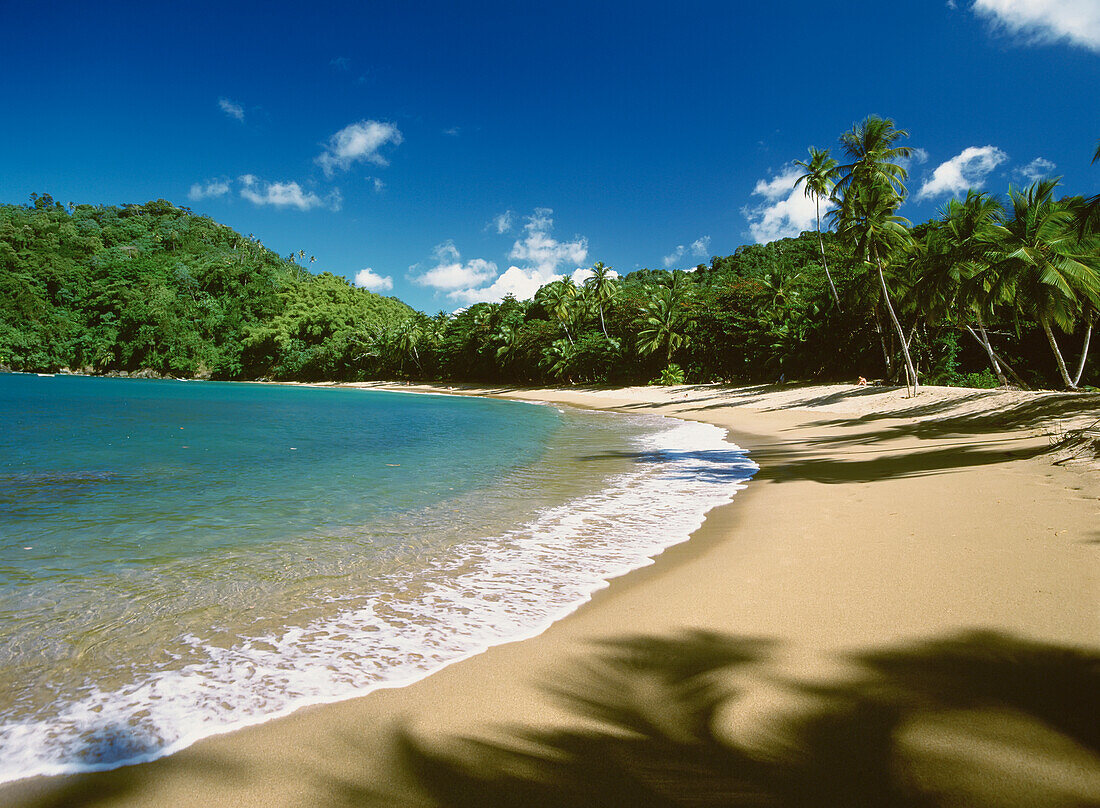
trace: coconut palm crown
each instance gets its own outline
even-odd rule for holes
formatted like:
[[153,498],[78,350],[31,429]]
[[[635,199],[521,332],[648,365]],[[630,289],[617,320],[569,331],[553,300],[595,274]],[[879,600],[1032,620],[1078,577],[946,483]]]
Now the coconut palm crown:
[[988,270],[991,277],[990,291],[993,299],[1013,300],[1037,321],[1046,335],[1064,383],[1068,389],[1076,389],[1075,381],[1070,377],[1053,331],[1053,324],[1068,334],[1084,311],[1100,309],[1100,265],[1094,240],[1077,238],[1071,206],[1054,199],[1053,193],[1060,179],[1043,179],[1022,190],[1010,189],[1011,215],[993,228],[997,244],[995,258]]
[[838,162],[831,157],[828,149],[820,150],[813,146],[809,148],[810,158],[809,162],[795,161],[795,165],[801,167],[806,172],[796,179],[794,187],[798,188],[800,184],[804,184],[804,194],[815,201],[818,237],[823,267],[838,309],[840,308],[839,296],[827,265],[821,232],[821,220],[820,203],[821,199],[831,197],[839,174]]
[[838,167],[840,175],[835,187],[842,195],[851,184],[866,185],[886,182],[899,198],[899,203],[906,193],[904,182],[908,179],[907,169],[898,162],[910,158],[913,150],[909,147],[896,145],[899,140],[909,136],[909,131],[897,128],[891,119],[870,116],[839,137],[841,143],[852,162]]
[[601,329],[606,339],[610,340],[604,320],[604,306],[618,294],[617,276],[609,266],[605,266],[602,262],[597,262],[593,268],[593,274],[584,281],[584,287],[589,293],[598,310]]

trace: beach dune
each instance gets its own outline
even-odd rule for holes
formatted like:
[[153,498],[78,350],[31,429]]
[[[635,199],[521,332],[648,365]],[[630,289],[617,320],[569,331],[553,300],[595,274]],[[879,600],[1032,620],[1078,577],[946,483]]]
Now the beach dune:
[[536,638],[492,648],[406,687],[384,690],[205,740],[161,760],[104,773],[22,780],[0,788],[0,804],[16,806],[621,805],[1100,805],[1100,562],[1100,477],[1086,460],[1056,465],[1051,438],[1100,417],[1100,397],[930,388],[913,400],[890,388],[834,386],[770,388],[694,386],[608,390],[451,390],[702,420],[724,427],[761,469],[731,504],[715,509],[688,542],[665,551],[654,564],[615,580],[589,603]]

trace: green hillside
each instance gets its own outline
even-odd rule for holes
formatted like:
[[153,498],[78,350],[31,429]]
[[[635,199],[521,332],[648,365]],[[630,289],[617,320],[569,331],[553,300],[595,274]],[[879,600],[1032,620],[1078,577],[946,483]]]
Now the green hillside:
[[346,279],[326,273],[316,275],[265,248],[259,241],[161,199],[144,205],[64,207],[48,195],[32,197],[31,205],[0,205],[0,365],[16,370],[53,371],[64,368],[97,373],[149,370],[164,375],[226,379],[258,378],[339,379],[358,377],[370,356],[371,335],[396,327],[414,313],[405,303],[352,287]]

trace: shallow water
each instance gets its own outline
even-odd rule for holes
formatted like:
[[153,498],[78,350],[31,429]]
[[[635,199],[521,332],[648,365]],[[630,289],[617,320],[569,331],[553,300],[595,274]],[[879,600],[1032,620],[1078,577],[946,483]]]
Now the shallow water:
[[581,603],[609,578],[642,565],[662,548],[687,538],[709,508],[728,500],[756,467],[714,427],[646,416],[617,416],[515,402],[357,390],[9,375],[0,380],[0,781],[36,774],[105,768],[156,756],[218,731],[271,718],[308,703],[348,698],[375,686],[409,681],[495,643],[537,633]]

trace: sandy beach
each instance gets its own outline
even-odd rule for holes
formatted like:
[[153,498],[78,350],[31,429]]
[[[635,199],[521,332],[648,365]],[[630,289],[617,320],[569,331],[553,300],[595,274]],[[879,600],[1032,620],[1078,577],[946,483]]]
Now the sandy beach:
[[1100,805],[1100,738],[1095,728],[1100,687],[1100,475],[1095,464],[1051,449],[1057,438],[1100,418],[1100,396],[926,388],[913,400],[897,389],[835,385],[739,388],[491,389],[411,385],[398,389],[489,395],[700,420],[721,426],[761,467],[732,503],[712,511],[690,541],[664,552],[654,564],[614,580],[581,609],[535,638],[492,648],[406,687],[378,691],[207,740],[161,760],[104,773],[23,780],[0,787],[0,804],[15,806],[171,806],[767,804],[916,804],[917,796],[940,795],[942,805]]

